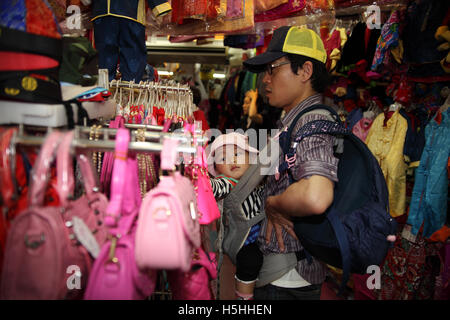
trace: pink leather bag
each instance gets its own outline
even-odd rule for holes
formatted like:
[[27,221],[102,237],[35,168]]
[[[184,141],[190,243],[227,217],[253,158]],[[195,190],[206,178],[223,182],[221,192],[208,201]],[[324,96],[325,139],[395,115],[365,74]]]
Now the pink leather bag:
[[[67,159],[57,147],[60,143],[63,149],[68,151],[68,147],[61,143],[71,143],[70,135],[66,140],[61,132],[54,131],[48,135],[33,169],[33,178],[29,195],[29,208],[24,211],[14,220],[8,237],[5,260],[0,293],[1,299],[74,299],[81,298],[83,293],[92,262],[92,258],[84,247],[78,244],[76,237],[73,232],[73,218],[76,212],[81,212],[83,217],[87,217],[91,209],[86,199],[73,202],[68,201],[64,195],[66,191],[58,190],[61,200],[61,207],[43,207],[43,201],[48,181],[48,173],[53,162],[55,151],[64,156],[65,160],[58,159],[59,166],[57,176],[69,177],[74,172],[64,171],[68,168],[60,163]],[[82,165],[82,171],[87,172],[86,167]]]
[[[100,175],[100,184],[102,192],[108,197],[110,197],[110,193],[111,181],[112,174],[114,162],[114,154],[111,152],[105,152],[103,157],[101,174]],[[110,121],[109,128],[117,129],[118,128],[124,128],[125,119],[121,116],[116,116],[116,118]]]
[[[200,226],[198,222],[195,192],[189,179],[183,176],[177,171],[168,176],[161,176],[159,184],[145,196],[140,210],[136,238],[136,261],[140,270],[155,269],[180,269],[184,271],[189,271],[193,250],[200,246]],[[174,170],[176,157],[178,141],[166,138],[163,143],[163,149],[161,153],[161,169],[166,170]]]
[[192,178],[197,198],[198,209],[199,215],[199,223],[203,225],[209,224],[220,217],[220,212],[212,190],[212,188],[208,174],[207,164],[204,147],[199,146],[197,149],[197,160],[194,164],[192,170]]
[[[99,252],[99,248],[95,249],[90,246],[90,236],[85,233],[91,231],[96,240],[97,245],[92,245],[100,247],[106,241],[107,235],[107,231],[104,225],[104,217],[108,203],[106,196],[99,192],[98,183],[92,165],[90,158],[87,153],[78,151],[77,158],[83,178],[85,192],[83,196],[75,200],[70,200],[73,198],[74,186],[73,163],[70,149],[74,135],[74,131],[69,131],[64,136],[58,149],[57,162],[57,190],[61,204],[65,209],[64,213],[68,219],[72,220],[74,237],[78,233],[78,241],[85,246],[93,257],[96,258]],[[83,222],[73,222],[74,217],[80,218]],[[86,230],[85,226],[90,229]]]
[[195,251],[191,264],[191,268],[188,272],[176,271],[168,271],[168,279],[172,293],[173,300],[212,300],[212,295],[210,285],[210,281],[217,278],[217,263],[215,254],[211,252],[208,254],[203,251],[201,248]]
[[[206,156],[204,147],[198,145],[196,156],[193,164],[188,166],[186,171],[190,173],[191,179],[196,193],[199,218],[199,222],[201,225],[205,225],[209,224],[220,217],[220,212],[215,198],[212,189],[209,177]],[[187,124],[185,126],[185,131],[190,132],[193,134],[194,145],[196,145],[195,130],[195,124]]]
[[84,298],[88,300],[126,300],[145,299],[151,295],[154,290],[156,281],[156,272],[150,270],[146,273],[140,272],[137,267],[135,259],[135,222],[141,202],[138,180],[136,159],[128,156],[128,144],[130,140],[130,135],[128,129],[119,129],[116,138],[116,147],[111,189],[111,200],[108,206],[105,223],[109,229],[110,238],[103,246],[90,274],[87,290]]

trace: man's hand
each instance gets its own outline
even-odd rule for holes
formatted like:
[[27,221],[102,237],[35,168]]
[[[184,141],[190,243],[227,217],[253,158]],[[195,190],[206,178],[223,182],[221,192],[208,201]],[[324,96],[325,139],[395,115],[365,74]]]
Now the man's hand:
[[267,198],[265,206],[265,211],[268,222],[265,239],[266,239],[266,243],[269,243],[273,229],[275,229],[275,233],[279,247],[281,251],[285,251],[285,247],[282,234],[282,228],[286,229],[287,233],[293,237],[294,239],[298,240],[293,229],[293,224],[289,217],[282,213],[277,210],[277,196],[271,196]]

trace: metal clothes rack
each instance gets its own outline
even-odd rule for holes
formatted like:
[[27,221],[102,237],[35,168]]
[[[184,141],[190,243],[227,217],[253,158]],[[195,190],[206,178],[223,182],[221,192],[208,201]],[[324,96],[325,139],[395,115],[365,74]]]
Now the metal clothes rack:
[[382,1],[375,1],[371,4],[363,5],[355,5],[342,8],[335,9],[335,18],[342,18],[347,16],[351,16],[358,15],[365,13],[370,6],[375,5],[379,7],[381,12],[386,12],[403,9],[407,7],[407,0],[402,0],[395,3],[386,3]]
[[[150,131],[146,131],[145,136],[146,140],[157,141],[161,141],[164,137],[173,138],[179,140],[180,142],[189,143],[193,142],[193,137],[182,132],[164,132]],[[101,128],[99,133],[104,137],[104,140],[108,140],[110,136],[115,136],[117,132],[117,129],[105,128]],[[90,134],[91,127],[77,126],[75,128],[75,137],[81,133],[84,134]],[[201,134],[197,131],[195,137],[197,141],[202,144],[206,143],[207,139]],[[136,130],[131,130],[131,139],[134,140],[136,136]],[[138,129],[140,125],[133,125]]]
[[187,92],[192,93],[190,88],[188,85],[184,85],[178,84],[179,85],[162,84],[158,82],[143,82],[137,83],[126,81],[116,80],[112,80],[108,86],[117,88],[119,87],[123,88],[144,89],[152,89],[166,91],[183,91]]
[[[193,145],[193,137],[185,134],[176,132],[172,133],[160,132],[145,132],[145,139],[153,142],[133,141],[136,137],[136,131],[131,130],[131,140],[129,144],[129,151],[141,153],[160,153],[163,147],[162,140],[167,137],[180,140],[180,144],[177,149],[178,152],[183,153],[196,154],[198,145],[206,144],[207,140],[203,135],[196,135],[197,144]],[[103,128],[98,131],[100,140],[90,140],[81,136],[90,132],[90,127],[75,126],[74,138],[72,142],[72,148],[79,149],[88,149],[94,151],[115,151],[115,141],[109,139],[116,135],[118,129]],[[38,136],[26,135],[24,131],[24,126],[20,125],[17,134],[12,140],[12,144],[18,145],[35,146],[41,146],[45,140],[45,136]]]

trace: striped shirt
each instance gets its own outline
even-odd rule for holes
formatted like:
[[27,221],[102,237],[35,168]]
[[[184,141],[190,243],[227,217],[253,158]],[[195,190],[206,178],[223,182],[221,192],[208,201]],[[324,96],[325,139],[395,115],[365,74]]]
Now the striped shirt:
[[[246,220],[249,220],[258,215],[261,214],[262,205],[262,200],[264,196],[264,185],[260,185],[254,190],[250,194],[245,200],[242,204],[242,211],[244,212]],[[210,179],[214,196],[216,200],[220,200],[230,193],[237,182],[236,180],[223,176],[219,176],[214,179]],[[260,225],[259,223],[252,226],[246,239],[243,245],[247,245],[257,241],[260,230]],[[223,210],[221,204],[219,202],[219,206],[221,213]]]
[[[290,170],[295,181],[308,178],[313,175],[321,175],[337,183],[337,171],[338,159],[334,157],[333,150],[336,140],[332,135],[320,135],[313,135],[305,138],[297,145],[296,152],[297,157],[294,165]],[[305,259],[299,261],[296,268],[300,275],[307,281],[312,284],[320,283],[324,281],[326,274],[326,268],[324,264],[313,258],[313,262],[310,266]],[[322,95],[317,94],[307,98],[296,107],[288,112],[285,116],[279,123],[278,128],[282,130],[289,126],[299,112],[310,106],[317,104],[321,104],[323,99]],[[280,194],[285,191],[290,184],[288,172],[284,172],[277,181],[273,175],[267,178],[264,200],[271,196]],[[267,221],[265,218],[262,222],[258,243],[261,250],[264,254],[275,253],[280,253],[274,230],[271,236],[271,241],[267,244],[265,240],[265,235],[267,227]],[[286,252],[297,252],[303,250],[300,242],[294,239],[283,229],[283,239],[285,244]],[[327,120],[327,116],[320,114],[307,114],[299,119],[293,130],[293,135],[305,124],[311,121],[318,120]],[[280,149],[280,162],[281,164],[285,156]]]
[[[264,196],[264,185],[260,185],[252,191],[242,204],[242,209],[244,213],[247,220],[249,220],[258,215],[261,214],[262,204],[263,206],[262,200]],[[231,192],[237,181],[236,182],[227,177],[220,176],[213,179],[210,179],[214,196],[218,200],[222,199]]]

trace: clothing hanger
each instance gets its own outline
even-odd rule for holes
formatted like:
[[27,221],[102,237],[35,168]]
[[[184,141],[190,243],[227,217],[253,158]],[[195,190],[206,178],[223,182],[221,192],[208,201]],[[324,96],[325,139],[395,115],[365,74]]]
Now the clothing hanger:
[[396,112],[397,110],[401,110],[400,109],[402,106],[403,105],[398,102],[395,102],[389,106],[389,110],[387,111],[391,111]]
[[174,105],[173,103],[174,101],[173,96],[173,92],[169,90],[166,90],[166,94],[167,108],[166,113],[171,117],[173,117],[175,113],[174,109]]
[[153,82],[150,82],[148,85],[147,92],[148,90],[148,98],[146,108],[148,111],[148,115],[153,114],[154,99],[154,95]]
[[131,108],[134,104],[134,87],[133,89],[134,80],[129,82],[127,90],[129,91],[128,98],[128,100],[126,106],[124,110],[124,115],[126,119],[126,123],[131,117]]
[[441,113],[444,112],[449,108],[450,104],[450,94],[449,94],[446,99],[442,106],[439,109]]
[[123,110],[124,112],[123,103],[123,89],[121,85],[120,87],[121,82],[120,78],[117,82],[117,89],[116,94],[118,90],[119,92],[119,100],[116,100],[117,107],[116,108],[116,114],[122,116],[123,116]]
[[139,84],[139,93],[138,97],[136,101],[136,106],[139,106],[141,101],[142,91],[143,91],[141,87],[144,82],[142,81],[140,81]]
[[363,118],[370,119],[374,119],[375,117],[375,113],[373,111],[369,110],[368,110],[364,112],[363,113]]
[[116,99],[118,88],[117,84],[117,80],[113,79],[114,80],[111,80],[110,84],[110,88],[115,86],[113,85],[116,84],[116,89],[114,93],[113,100],[116,101],[117,101]]

